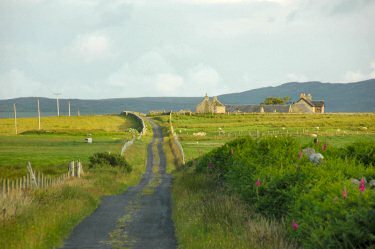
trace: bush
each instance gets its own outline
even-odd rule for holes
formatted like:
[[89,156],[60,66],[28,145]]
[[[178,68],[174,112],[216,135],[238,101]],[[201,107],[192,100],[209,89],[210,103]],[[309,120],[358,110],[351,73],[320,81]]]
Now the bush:
[[[375,179],[375,169],[371,160],[375,143],[358,143],[343,149],[335,148],[328,145],[327,149],[321,150],[321,146],[310,144],[325,157],[324,163],[317,166],[310,162],[307,157],[297,158],[302,148],[295,139],[288,137],[269,137],[257,140],[248,137],[234,140],[208,153],[198,160],[196,171],[209,173],[218,181],[223,181],[234,191],[239,193],[246,200],[253,204],[257,211],[270,217],[283,218],[287,220],[288,230],[291,236],[299,240],[303,248],[365,248],[375,243],[375,189],[366,188],[364,192],[359,191],[358,187],[350,182],[351,178],[359,179],[364,176],[368,180]],[[290,224],[294,220],[299,226],[297,230],[293,230]],[[345,185],[348,197],[343,199],[343,191]],[[259,178],[260,186],[255,185]]]
[[93,154],[94,155],[89,158],[90,163],[89,167],[91,168],[100,167],[119,167],[124,169],[128,173],[132,171],[132,168],[130,164],[128,164],[124,157],[117,153],[110,153],[112,154],[105,152],[100,152]]
[[370,165],[375,166],[375,143],[373,142],[358,142],[351,145],[347,146],[346,151],[348,157],[354,158],[366,165]]

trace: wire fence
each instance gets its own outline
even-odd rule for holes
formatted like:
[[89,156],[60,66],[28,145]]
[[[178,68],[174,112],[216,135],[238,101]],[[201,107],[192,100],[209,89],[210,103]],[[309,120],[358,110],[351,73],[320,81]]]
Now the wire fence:
[[21,190],[27,188],[45,188],[61,184],[68,179],[72,177],[80,177],[84,173],[82,168],[82,164],[79,160],[75,162],[73,161],[69,163],[68,172],[57,176],[47,176],[40,172],[35,172],[31,167],[30,161],[27,163],[28,173],[27,175],[16,179],[0,179],[0,191],[3,197],[7,196],[13,193]]

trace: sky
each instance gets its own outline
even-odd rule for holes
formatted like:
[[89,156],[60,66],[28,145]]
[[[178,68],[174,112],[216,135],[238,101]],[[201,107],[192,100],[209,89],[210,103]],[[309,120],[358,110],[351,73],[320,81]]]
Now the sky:
[[290,82],[318,81],[336,83],[345,83],[375,78],[375,0],[147,0],[0,0],[0,99],[34,96],[54,98],[54,93],[61,93],[60,98],[94,99],[153,96],[202,96],[206,93],[213,95],[243,91]]

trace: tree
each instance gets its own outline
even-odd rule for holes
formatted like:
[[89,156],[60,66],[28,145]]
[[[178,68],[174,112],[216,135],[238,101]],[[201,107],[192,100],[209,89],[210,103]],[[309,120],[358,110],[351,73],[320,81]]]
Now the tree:
[[278,97],[268,97],[260,104],[265,105],[280,105],[285,103],[285,102],[282,98]]
[[268,97],[262,102],[260,103],[263,105],[277,105],[290,104],[291,100],[290,97],[283,97],[285,98],[277,97]]

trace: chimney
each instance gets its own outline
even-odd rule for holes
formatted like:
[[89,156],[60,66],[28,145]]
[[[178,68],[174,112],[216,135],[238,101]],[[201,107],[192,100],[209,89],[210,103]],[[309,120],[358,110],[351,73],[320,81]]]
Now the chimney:
[[310,93],[307,95],[307,99],[309,100],[312,100],[312,97]]
[[306,99],[305,93],[301,93],[300,96],[300,98],[302,98]]

